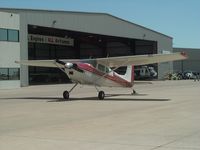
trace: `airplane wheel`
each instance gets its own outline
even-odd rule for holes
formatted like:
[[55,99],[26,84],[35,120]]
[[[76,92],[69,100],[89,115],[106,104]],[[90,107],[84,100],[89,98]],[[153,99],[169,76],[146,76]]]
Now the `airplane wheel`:
[[133,89],[132,95],[135,95],[136,93],[135,89],[134,91]]
[[64,91],[63,94],[63,98],[67,100],[69,99],[69,92],[68,91]]
[[105,96],[105,95],[104,91],[100,91],[98,94],[98,98],[101,100],[103,100]]

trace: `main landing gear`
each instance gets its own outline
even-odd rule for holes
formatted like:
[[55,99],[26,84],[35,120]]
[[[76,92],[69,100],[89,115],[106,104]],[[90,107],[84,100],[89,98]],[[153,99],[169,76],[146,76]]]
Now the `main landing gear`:
[[105,96],[105,95],[104,91],[99,91],[98,96],[99,100],[103,100]]
[[[70,92],[72,92],[72,91],[78,84],[77,82],[69,91],[65,91],[63,92],[63,96],[64,100],[69,100]],[[103,100],[105,97],[105,95],[104,91],[98,91],[97,89],[98,93],[98,98],[99,100]]]
[[69,92],[68,91],[64,91],[63,94],[63,98],[66,100],[70,99],[69,98]]
[[98,98],[99,100],[103,100],[105,98],[105,94],[104,91],[99,91],[96,85],[95,86],[95,87],[98,93]]
[[[103,100],[105,98],[105,94],[104,91],[100,91],[98,94],[98,98],[99,100]],[[69,93],[71,92],[65,91],[63,93],[63,97],[65,100],[69,100]]]
[[[70,90],[70,91],[64,91],[63,93],[63,97],[65,100],[69,100],[69,96],[71,91],[72,93],[72,91],[78,84],[77,82]],[[98,98],[99,100],[103,100],[105,97],[105,92],[103,91],[99,91],[95,85],[95,87],[98,93]],[[135,90],[133,89],[132,93],[130,94],[133,95],[137,94]]]

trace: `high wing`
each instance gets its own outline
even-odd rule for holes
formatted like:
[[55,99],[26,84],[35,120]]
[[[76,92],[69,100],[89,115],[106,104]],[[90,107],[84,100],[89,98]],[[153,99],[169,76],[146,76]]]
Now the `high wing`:
[[128,56],[112,57],[105,58],[87,59],[74,59],[68,60],[70,59],[60,60],[27,60],[17,61],[15,62],[24,65],[32,66],[47,67],[55,67],[55,68],[59,67],[63,68],[65,64],[63,63],[69,63],[86,62],[88,63],[96,61],[99,65],[100,64],[110,67],[116,67],[132,65],[136,66],[141,65],[157,63],[171,61],[186,59],[187,57],[185,53],[181,52],[182,53],[161,54],[157,54],[141,55]]
[[179,53],[163,54],[155,54],[143,55],[125,56],[116,57],[104,58],[98,58],[96,59],[97,63],[107,66],[112,67],[116,67],[132,65],[136,66],[148,64],[159,63],[163,62],[179,60],[186,59],[187,57],[185,53],[183,52]]
[[27,60],[15,61],[16,63],[29,66],[35,66],[42,67],[46,67],[59,68],[57,67],[61,68],[64,68],[64,63],[62,62],[72,62],[70,63],[80,62],[80,60],[74,59],[70,60],[61,60],[63,61],[57,60]]

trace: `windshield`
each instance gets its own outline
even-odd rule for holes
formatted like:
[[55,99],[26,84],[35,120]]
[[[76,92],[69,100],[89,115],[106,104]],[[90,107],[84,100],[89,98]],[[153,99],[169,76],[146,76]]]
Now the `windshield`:
[[97,61],[95,60],[89,60],[87,61],[83,61],[86,63],[91,64],[95,69],[97,65]]
[[99,63],[97,69],[102,72],[107,73],[111,72],[112,70],[110,68],[100,64]]

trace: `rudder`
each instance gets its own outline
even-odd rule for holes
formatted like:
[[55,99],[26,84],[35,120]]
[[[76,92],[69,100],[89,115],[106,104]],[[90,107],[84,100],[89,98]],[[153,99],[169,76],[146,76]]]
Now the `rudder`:
[[133,83],[134,81],[134,65],[130,65],[132,66],[127,66],[126,72],[124,76],[122,77],[129,82]]

